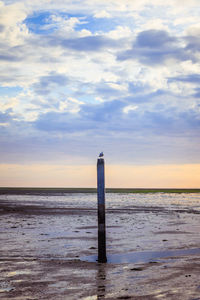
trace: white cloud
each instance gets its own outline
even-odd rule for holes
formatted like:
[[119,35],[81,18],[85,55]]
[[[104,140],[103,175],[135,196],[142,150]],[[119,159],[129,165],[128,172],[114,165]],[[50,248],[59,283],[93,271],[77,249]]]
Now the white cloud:
[[0,109],[3,113],[4,112],[9,109],[14,109],[19,103],[19,99],[18,101],[17,97],[15,97],[1,96]]
[[96,12],[94,15],[95,18],[110,18],[111,16],[107,11],[103,10]]
[[80,105],[84,104],[83,102],[71,97],[68,98],[68,99],[64,101],[60,101],[59,106],[59,111],[63,112],[67,112],[75,114],[79,112],[80,110]]
[[188,35],[196,36],[200,36],[200,26],[198,22],[200,21],[196,20],[196,25],[192,17],[190,18],[193,20],[192,25],[188,27],[185,31],[185,34]]
[[145,21],[143,25],[142,23],[138,30],[142,31],[143,30],[155,29],[158,30],[164,30],[168,31],[169,29],[169,24],[167,24],[166,20],[164,20],[160,18],[154,18],[152,15],[152,19],[147,19],[146,22]]
[[109,86],[114,89],[121,91],[127,91],[127,84],[120,83],[119,85],[119,83],[115,83],[111,82],[110,84],[108,81],[108,86]]
[[136,105],[129,105],[127,107],[126,105],[123,109],[123,112],[126,114],[130,112],[131,111],[133,111],[137,109],[139,107]]
[[16,46],[21,44],[24,40],[24,38],[28,36],[28,30],[26,26],[23,22],[27,15],[27,11],[23,3],[18,3],[12,4],[7,6],[2,3],[4,2],[0,2],[0,23],[2,27],[3,25],[3,29],[0,33],[1,42],[3,42],[8,45],[11,46]]
[[123,47],[126,46],[127,42],[127,40],[125,39],[133,38],[133,33],[131,29],[127,26],[122,26],[118,25],[114,30],[109,31],[106,35],[107,36],[114,39],[123,39],[123,43],[124,43]]
[[2,123],[0,123],[0,126],[3,127],[8,127],[10,124],[6,122]]

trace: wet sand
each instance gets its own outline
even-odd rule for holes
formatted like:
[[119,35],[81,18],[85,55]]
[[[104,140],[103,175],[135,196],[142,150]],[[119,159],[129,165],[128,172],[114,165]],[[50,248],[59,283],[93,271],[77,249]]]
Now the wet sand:
[[97,249],[97,222],[96,209],[83,207],[75,208],[43,206],[38,201],[29,203],[5,199],[0,201],[0,241],[0,299],[16,299],[20,300],[27,299],[70,299],[74,300],[81,299],[89,300],[100,299],[182,299],[200,299],[200,253],[183,252],[179,255],[174,250],[200,249],[200,244],[199,231],[200,233],[199,211],[194,208],[171,209],[157,206],[150,207],[140,206],[134,206],[116,209],[112,208],[107,209],[107,252],[111,257],[117,254],[121,257],[127,253],[127,257],[132,253],[140,253],[169,251],[167,256],[144,260],[143,256],[136,262],[119,262],[103,264],[98,264],[95,260],[88,262],[86,258],[96,257]]

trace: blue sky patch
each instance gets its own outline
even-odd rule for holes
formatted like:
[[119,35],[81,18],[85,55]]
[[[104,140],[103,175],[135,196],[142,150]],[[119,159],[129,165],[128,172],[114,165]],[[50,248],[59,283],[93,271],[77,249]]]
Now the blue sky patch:
[[30,31],[36,34],[49,34],[53,32],[57,28],[55,23],[54,25],[50,17],[53,14],[49,12],[36,12],[32,15],[27,17],[24,21],[24,22]]
[[119,20],[115,19],[105,18],[94,18],[90,16],[86,17],[84,18],[86,19],[82,19],[82,24],[78,24],[76,27],[76,30],[79,31],[84,29],[88,30],[93,33],[100,32],[108,32],[112,30],[118,25],[120,24]]
[[22,88],[17,86],[15,87],[1,87],[0,85],[0,95],[3,96],[15,96],[23,90]]
[[128,24],[134,25],[133,18],[127,17],[125,20],[121,18],[97,18],[90,16],[86,15],[68,14],[63,12],[59,12],[53,13],[48,11],[44,12],[37,12],[32,15],[28,16],[24,21],[24,22],[30,31],[36,34],[49,34],[53,32],[57,29],[59,25],[52,20],[51,16],[56,16],[60,17],[64,19],[69,19],[75,17],[79,19],[80,23],[75,26],[75,31],[80,31],[84,29],[89,31],[93,33],[101,32],[105,33],[115,29],[118,26],[125,26]]

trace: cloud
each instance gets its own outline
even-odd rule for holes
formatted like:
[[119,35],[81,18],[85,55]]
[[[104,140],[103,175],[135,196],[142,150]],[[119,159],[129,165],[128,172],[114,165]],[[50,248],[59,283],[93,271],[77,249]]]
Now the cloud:
[[107,11],[103,10],[100,11],[96,12],[98,13],[95,13],[94,17],[97,18],[110,18],[111,16]]
[[146,91],[141,87],[135,88],[135,90],[132,86],[131,91],[131,95],[128,96],[123,98],[123,99],[126,103],[149,104],[156,103],[156,99],[160,99],[164,96],[165,97],[169,97],[169,93],[164,90],[156,90],[156,92],[151,92],[151,89],[146,87]]
[[[199,118],[195,108],[188,110],[184,110],[180,111],[173,106],[169,107],[166,105],[157,105],[157,110],[152,106],[151,108],[146,104],[141,105],[137,102],[130,100],[128,106],[126,101],[114,100],[94,105],[87,105],[85,104],[80,106],[78,114],[74,114],[67,112],[50,112],[45,114],[41,114],[38,120],[36,120],[33,124],[36,128],[47,132],[51,131],[63,133],[87,133],[89,130],[94,136],[100,132],[106,136],[109,136],[111,132],[117,135],[122,133],[126,136],[130,136],[130,133],[136,134],[137,133],[144,137],[148,134],[153,136],[155,134],[159,136],[164,136],[169,135],[176,136],[183,136],[193,131],[197,133],[200,128]],[[148,100],[148,95],[146,97]],[[138,103],[138,105],[133,104]]]
[[43,76],[39,78],[39,82],[33,84],[32,88],[34,89],[35,93],[41,95],[45,95],[49,94],[52,90],[53,88],[61,86],[65,86],[68,82],[68,80],[67,76],[53,72],[52,71],[49,75]]
[[[16,1],[1,2],[0,35],[0,59],[1,71],[0,78],[3,89],[0,89],[1,97],[1,109],[0,124],[11,124],[1,127],[1,160],[24,161],[61,160],[74,158],[73,162],[77,160],[89,160],[103,147],[108,154],[109,159],[130,162],[164,162],[172,160],[178,162],[186,160],[199,161],[199,72],[199,32],[197,27],[198,13],[198,5],[185,3],[183,7],[175,1],[166,2],[157,0],[152,4],[149,0],[135,1],[77,1]],[[183,9],[186,15],[182,15]]]
[[[40,114],[40,117],[27,126],[26,122],[14,122],[15,132],[3,127],[5,134],[1,141],[1,160],[5,162],[14,161],[30,162],[30,160],[35,162],[52,160],[62,162],[68,160],[72,163],[84,161],[91,162],[102,147],[110,163],[117,161],[121,163],[155,163],[163,161],[168,162],[195,162],[198,158],[199,152],[195,150],[199,142],[198,134],[200,127],[200,123],[198,120],[198,114],[193,111],[186,111],[181,114],[176,110],[164,108],[158,112],[153,111],[143,110],[139,107],[134,110],[130,110],[127,114],[122,111],[126,107],[124,103],[114,101],[91,107],[86,107],[82,106],[79,114],[72,114],[65,112],[51,112],[44,114]],[[185,151],[187,151],[187,160],[185,157]]]
[[195,91],[196,92],[192,95],[196,98],[200,98],[200,88],[196,88]]
[[4,113],[0,112],[0,123],[2,124],[6,123],[4,124],[8,124],[12,119],[10,115],[9,114],[10,110],[5,111]]
[[195,98],[199,98],[200,95],[199,90],[200,76],[199,74],[191,74],[187,75],[183,75],[169,78],[168,81],[170,84],[173,83],[177,84],[181,83],[182,84],[184,88],[186,88],[189,95]]
[[[120,111],[124,105],[121,101],[110,101],[94,105],[81,105],[80,108],[79,114],[74,114],[67,112],[50,112],[45,114],[41,114],[38,120],[35,121],[34,125],[37,129],[47,131],[64,132],[68,133],[75,132],[84,132],[89,130],[95,134],[95,130],[104,132],[106,126],[107,127],[112,126],[112,119],[118,114],[120,114]],[[103,125],[102,122],[106,122]]]
[[198,74],[192,74],[188,75],[184,75],[175,77],[169,78],[169,81],[175,81],[186,82],[194,84],[199,84],[200,82],[200,75]]
[[190,35],[192,36],[186,36],[185,39],[187,41],[187,45],[186,49],[192,52],[196,52],[194,53],[198,52],[196,53],[200,52],[200,40],[199,36],[194,36]]
[[101,96],[105,99],[107,100],[110,99],[110,100],[117,97],[118,98],[124,94],[123,88],[121,91],[119,88],[116,88],[116,85],[114,85],[112,86],[111,84],[104,82],[101,83],[97,84],[95,90],[96,94],[97,94]]
[[194,60],[193,54],[187,52],[187,48],[181,45],[178,38],[169,35],[166,31],[162,30],[148,30],[139,33],[134,41],[131,49],[124,51],[118,53],[117,60],[121,61],[133,59],[138,60],[143,64],[148,65],[160,65],[167,62],[171,59],[178,61]]
[[55,45],[64,47],[65,48],[81,52],[88,52],[99,51],[106,48],[114,48],[119,47],[119,41],[116,42],[116,41],[110,38],[107,38],[103,36],[98,35],[96,36],[91,36],[72,38],[68,39],[64,38],[60,38],[55,35],[48,38],[48,44],[51,46],[55,46]]
[[[35,123],[36,128],[40,130],[43,130],[47,132],[55,131],[60,132],[65,131],[69,133],[73,131],[73,132],[77,130],[77,127],[76,122],[74,122],[76,118],[75,118],[70,114],[65,112],[65,113],[50,112],[40,116]],[[84,129],[84,127],[81,128]]]
[[165,46],[170,44],[170,45],[176,42],[176,40],[174,37],[170,37],[168,33],[166,31],[162,30],[149,30],[139,33],[136,39],[136,45],[140,47],[155,48],[160,48],[165,47]]
[[139,107],[135,105],[127,105],[129,106],[125,106],[123,109],[123,112],[127,114],[128,113],[133,110],[135,110]]
[[0,33],[4,31],[5,28],[4,25],[0,24]]
[[1,54],[0,57],[0,61],[11,62],[17,62],[22,60],[23,59],[14,55],[5,54]]

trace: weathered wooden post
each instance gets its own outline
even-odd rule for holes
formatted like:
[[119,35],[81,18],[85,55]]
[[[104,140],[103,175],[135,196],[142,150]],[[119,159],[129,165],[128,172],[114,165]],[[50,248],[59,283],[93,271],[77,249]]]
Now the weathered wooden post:
[[105,176],[104,167],[104,162],[103,153],[100,153],[99,157],[97,160],[97,188],[98,208],[98,262],[101,263],[105,263],[107,262],[106,253],[106,236],[105,215],[105,179],[104,174]]

